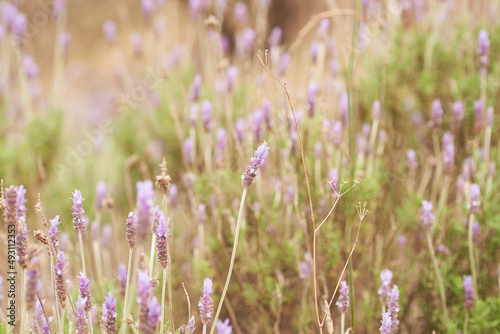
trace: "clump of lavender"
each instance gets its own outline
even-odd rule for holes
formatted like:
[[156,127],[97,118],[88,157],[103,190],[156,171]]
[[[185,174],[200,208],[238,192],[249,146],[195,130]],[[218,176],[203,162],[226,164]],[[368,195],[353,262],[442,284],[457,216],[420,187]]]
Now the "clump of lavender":
[[424,200],[422,202],[422,206],[420,212],[420,220],[423,226],[426,231],[431,231],[434,225],[435,217],[433,213],[432,212],[433,206],[432,202],[431,202]]
[[219,320],[216,325],[216,326],[218,333],[219,334],[232,334],[232,326],[229,325],[229,319],[227,319],[223,322]]
[[349,286],[347,285],[345,280],[341,282],[341,287],[338,300],[337,299],[336,305],[341,313],[343,313],[347,312],[348,308],[350,307],[349,292]]
[[392,332],[391,333],[392,322],[391,317],[389,312],[386,312],[382,314],[382,317],[380,330],[381,334],[391,334]]
[[21,268],[26,269],[28,264],[26,263],[27,257],[27,239],[26,235],[29,231],[26,226],[24,217],[20,217],[19,222],[18,220],[15,238],[16,248],[16,258]]
[[264,163],[267,157],[269,148],[267,142],[263,142],[257,149],[254,156],[251,160],[245,171],[242,176],[242,185],[244,189],[248,189],[255,181],[256,176],[259,174],[259,169]]
[[213,283],[211,279],[205,278],[202,291],[203,295],[198,304],[200,315],[201,320],[205,327],[209,323],[213,316],[213,301],[210,296],[214,292],[213,288]]
[[115,334],[117,329],[116,322],[117,317],[116,304],[116,300],[113,296],[111,292],[110,292],[102,306],[102,318],[101,316],[103,333],[106,334]]
[[137,300],[139,311],[139,330],[142,334],[143,332],[147,328],[149,307],[149,300],[151,295],[152,287],[150,283],[150,274],[146,271],[140,271],[138,275],[138,279],[137,292],[138,296]]
[[86,300],[84,309],[86,313],[91,311],[92,305],[90,290],[90,282],[83,272],[80,272],[79,281],[79,293],[82,298]]
[[84,309],[86,304],[86,299],[79,295],[76,304],[77,308],[75,311],[75,333],[80,334],[86,334],[87,332],[87,315]]
[[468,313],[469,312],[471,311],[474,305],[476,297],[475,294],[475,289],[474,291],[472,276],[464,275],[463,278],[464,300],[464,306]]
[[152,216],[154,204],[154,198],[153,183],[150,179],[142,182],[141,181],[137,182],[137,204],[136,202],[137,210],[136,215],[137,219],[136,221],[137,243],[141,244],[146,240],[152,221]]
[[65,258],[64,253],[60,250],[58,250],[57,261],[54,267],[55,273],[55,287],[59,302],[62,308],[64,308],[66,304],[67,286],[65,273],[66,275],[66,268],[67,270],[66,264],[69,260]]
[[73,220],[73,224],[74,230],[77,235],[82,234],[85,232],[86,225],[85,222],[84,213],[85,211],[83,210],[82,203],[84,200],[79,190],[75,190],[71,199],[73,202],[72,210]]
[[391,292],[390,286],[392,282],[393,274],[389,269],[386,269],[382,271],[380,275],[382,284],[378,290],[378,293],[381,301],[384,306],[384,307],[389,303],[390,299],[390,290]]
[[168,218],[166,222],[163,212],[160,212],[159,217],[158,225],[156,231],[157,242],[158,254],[158,261],[164,269],[167,267],[168,261],[168,257],[167,238],[171,236],[169,233],[171,227],[172,226],[168,225],[170,218]]
[[399,304],[399,290],[397,286],[398,285],[394,285],[391,291],[391,298],[388,305],[388,311],[390,314],[391,319],[392,323],[390,332],[391,334],[395,334],[398,332],[399,326],[398,314],[400,309]]

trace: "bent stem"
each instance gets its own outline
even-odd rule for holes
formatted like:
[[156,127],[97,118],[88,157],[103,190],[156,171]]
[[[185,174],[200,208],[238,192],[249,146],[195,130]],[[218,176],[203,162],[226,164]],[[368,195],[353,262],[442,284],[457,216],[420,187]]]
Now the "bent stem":
[[214,333],[216,325],[222,306],[228,287],[230,281],[235,259],[238,242],[242,219],[244,204],[246,196],[248,189],[244,188],[242,194],[238,215],[236,226],[234,241],[233,249],[230,264],[226,281],[220,300],[218,306],[213,322],[211,327],[210,334]]
[[439,288],[440,292],[441,302],[446,323],[449,324],[449,319],[447,306],[446,302],[446,298],[444,290],[444,286],[442,276],[439,267],[439,265],[436,258],[434,248],[432,242],[430,231],[426,232],[427,241],[432,260],[438,281]]

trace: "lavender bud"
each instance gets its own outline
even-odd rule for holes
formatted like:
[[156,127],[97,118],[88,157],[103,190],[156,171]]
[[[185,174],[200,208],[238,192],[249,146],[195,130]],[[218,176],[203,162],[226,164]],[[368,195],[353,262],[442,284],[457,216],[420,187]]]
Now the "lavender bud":
[[186,332],[189,334],[193,334],[195,330],[195,317],[193,316],[192,315],[186,327]]
[[83,272],[80,272],[80,276],[77,277],[81,280],[79,280],[79,297],[80,295],[82,299],[85,299],[85,303],[84,310],[87,313],[91,311],[92,305],[90,290],[90,282]]
[[103,331],[104,334],[115,334],[117,329],[116,321],[117,315],[116,306],[116,300],[113,296],[111,292],[110,292],[102,306],[102,318],[101,316]]
[[136,183],[137,189],[137,200],[136,204],[137,208],[135,229],[136,228],[137,243],[142,244],[146,239],[151,226],[152,220],[152,216],[154,205],[154,198],[153,183],[150,179],[142,182],[140,181]]
[[201,97],[201,87],[203,78],[201,74],[197,74],[193,80],[193,81],[190,86],[191,98],[192,101],[195,102]]
[[371,127],[369,123],[364,123],[362,127],[362,133],[365,139],[368,140],[370,135]]
[[213,288],[213,283],[211,279],[207,278],[204,281],[202,292],[203,292],[203,296],[200,300],[198,304],[199,309],[200,313],[200,317],[203,324],[206,325],[212,320],[213,316],[213,301],[210,296],[214,292]]
[[307,109],[310,117],[313,117],[314,115],[314,111],[316,99],[316,95],[318,91],[318,88],[316,84],[314,83],[310,83],[308,87],[307,96],[308,96],[307,105]]
[[227,142],[226,130],[224,128],[220,128],[217,133],[216,138],[216,142],[215,159],[216,161],[220,161],[224,159],[226,154]]
[[246,22],[247,18],[247,7],[245,3],[241,2],[237,2],[234,6],[234,14],[236,21],[240,23],[240,24],[244,24]]
[[79,295],[78,297],[78,301],[76,303],[77,308],[75,312],[75,333],[80,334],[86,334],[87,332],[87,315],[84,309],[84,308],[86,304],[86,299]]
[[240,143],[243,142],[246,124],[245,125],[245,120],[242,118],[240,118],[236,121],[235,126],[235,131],[238,139]]
[[141,34],[137,32],[133,32],[130,36],[130,42],[132,46],[134,54],[136,57],[140,57],[141,56],[143,52],[142,49],[142,39]]
[[106,195],[106,186],[105,182],[101,181],[97,183],[96,188],[96,200],[95,207],[96,205],[96,210],[99,211],[102,209]]
[[66,304],[67,288],[67,284],[65,275],[67,270],[66,264],[69,260],[65,258],[64,253],[60,250],[58,250],[57,261],[54,267],[55,275],[55,284],[56,292],[58,296],[59,303],[62,308],[64,308]]
[[229,319],[227,319],[223,322],[220,320],[217,321],[216,327],[218,332],[216,333],[221,334],[232,334],[232,326],[229,325]]
[[277,46],[281,43],[282,33],[282,29],[279,27],[274,27],[272,30],[268,40],[268,43],[272,46]]
[[476,244],[479,244],[480,240],[480,225],[478,221],[475,221],[473,224],[473,239]]
[[133,212],[130,212],[126,221],[126,239],[128,243],[130,248],[133,248],[135,244],[135,240],[136,230],[135,228],[136,222],[135,216]]
[[[171,184],[171,186],[169,190],[168,198],[168,202],[171,207],[174,208],[177,206],[177,200],[178,188],[176,184]],[[191,174],[193,173],[188,173]]]
[[112,226],[109,224],[105,224],[103,227],[102,231],[101,242],[102,247],[106,249],[111,249],[112,247],[112,236],[111,238],[112,232]]
[[26,235],[29,231],[26,226],[25,219],[24,217],[20,217],[17,225],[15,237],[16,255],[16,259],[21,268],[26,269],[27,267],[26,260],[27,262],[27,240]]
[[342,141],[342,123],[339,121],[335,121],[332,127],[331,134],[332,140],[335,146],[339,147]]
[[141,333],[142,334],[154,334],[156,333],[156,329],[160,320],[161,314],[161,307],[158,303],[156,297],[153,297],[148,303],[148,308],[147,321],[140,331]]
[[228,92],[232,92],[234,87],[234,83],[236,79],[238,73],[238,69],[235,67],[231,66],[227,68],[226,73],[226,84],[227,90]]
[[476,297],[475,292],[472,281],[472,276],[463,275],[463,279],[464,299],[464,305],[465,309],[469,312],[471,311],[474,305]]
[[436,128],[442,123],[443,111],[440,100],[439,99],[435,99],[432,104],[432,125],[435,129]]
[[459,126],[464,117],[463,113],[464,111],[463,103],[460,101],[456,101],[453,105],[453,127],[457,130]]
[[339,189],[340,191],[339,184],[339,178],[338,169],[336,168],[331,168],[329,174],[329,178],[328,182],[330,186],[330,187],[334,193],[338,193]]
[[417,159],[416,154],[414,150],[409,149],[408,151],[407,149],[407,156],[409,167],[412,170],[416,170],[418,167]]
[[16,16],[18,12],[18,11],[17,7],[12,4],[8,2],[2,2],[1,5],[1,12],[3,20],[7,29],[8,30],[12,29],[12,25]]
[[30,55],[24,55],[22,60],[24,68],[26,72],[28,79],[32,79],[36,77],[38,75],[39,71],[38,65],[36,64]]
[[317,30],[317,36],[322,40],[326,40],[328,36],[328,32],[330,24],[330,20],[326,18],[321,20],[319,26]]
[[398,285],[394,285],[391,291],[391,300],[389,301],[388,308],[392,322],[391,328],[390,331],[391,334],[395,334],[397,333],[399,329],[399,325],[398,314],[400,309],[399,304],[399,290],[397,286]]
[[478,184],[475,183],[471,185],[470,190],[470,201],[469,208],[472,214],[473,213],[477,213],[479,210],[480,203],[478,199],[479,199],[480,193],[480,189]]
[[248,27],[243,30],[241,37],[242,45],[243,49],[246,53],[250,53],[253,51],[256,34],[254,30]]
[[382,314],[381,326],[380,329],[381,334],[391,334],[392,321],[391,320],[390,312],[386,312]]
[[200,15],[202,11],[206,6],[207,5],[206,0],[189,0],[188,3],[189,10],[190,14],[193,19],[197,19]]
[[72,210],[73,220],[73,224],[74,230],[77,235],[81,233],[83,234],[85,231],[85,225],[84,212],[85,212],[82,207],[82,203],[84,200],[79,190],[75,190],[71,199],[73,203]]
[[159,222],[156,231],[157,241],[158,257],[158,261],[164,269],[167,267],[168,261],[167,242],[167,238],[172,235],[167,233],[169,233],[171,228],[168,224],[170,219],[169,217],[166,222],[163,212],[160,212]]
[[386,269],[382,271],[380,275],[382,283],[379,289],[378,290],[378,294],[383,305],[387,305],[390,300],[390,286],[392,282],[393,274],[389,269]]
[[194,140],[190,137],[184,141],[182,150],[183,154],[183,160],[187,167],[191,166],[193,162],[194,152]]
[[451,255],[451,251],[450,250],[447,246],[443,244],[439,244],[437,247],[438,252],[446,256],[450,256]]
[[17,40],[20,41],[27,28],[27,21],[26,16],[24,13],[18,12],[15,16],[11,26],[11,30]]
[[404,235],[400,235],[398,238],[398,246],[401,251],[404,247],[406,243],[406,237]]
[[317,59],[319,50],[319,43],[317,42],[313,42],[311,45],[310,53],[311,57],[311,60],[313,64],[315,64],[317,63]]
[[39,275],[39,274],[38,270],[33,269],[29,269],[28,271],[27,269],[26,293],[25,298],[26,306],[28,311],[35,309],[35,305],[37,300],[36,294],[37,290],[37,286]]
[[144,334],[144,330],[147,328],[149,307],[148,302],[151,295],[152,289],[150,282],[150,276],[147,271],[140,271],[138,275],[137,295],[138,294],[137,300],[138,308],[139,316],[138,314],[139,320],[139,331]]
[[453,142],[454,138],[453,134],[452,136],[449,132],[446,132],[443,136],[443,161],[444,171],[449,174],[453,173],[455,148]]
[[261,110],[256,110],[254,114],[254,120],[252,129],[254,133],[255,138],[256,142],[262,140],[264,130],[263,125],[264,119],[264,115]]
[[346,283],[346,281],[342,281],[341,284],[341,288],[339,293],[339,297],[336,303],[336,305],[341,313],[345,313],[348,309],[350,307],[349,292],[349,287]]
[[264,163],[268,155],[269,148],[267,142],[263,142],[257,149],[254,155],[242,176],[242,185],[244,189],[248,189],[255,181],[256,176],[259,174],[259,170]]
[[126,292],[127,280],[128,271],[127,273],[127,267],[124,263],[120,263],[117,269],[117,274],[119,285],[120,291],[120,295],[123,299],[124,297]]
[[478,34],[478,47],[477,51],[479,55],[480,59],[480,66],[485,68],[488,64],[488,59],[490,43],[489,36],[488,32],[485,30],[481,30]]
[[201,224],[205,222],[207,217],[206,216],[206,208],[205,204],[199,204],[198,209],[197,222]]
[[152,12],[155,6],[155,4],[153,0],[142,0],[141,5],[145,21],[148,23],[150,21],[151,15]]
[[422,206],[420,212],[420,220],[425,230],[431,231],[434,225],[435,217],[432,212],[433,206],[432,202],[431,202],[424,200],[422,202]]
[[114,44],[116,40],[116,26],[114,22],[109,20],[103,23],[103,32],[105,37],[107,41],[110,45]]

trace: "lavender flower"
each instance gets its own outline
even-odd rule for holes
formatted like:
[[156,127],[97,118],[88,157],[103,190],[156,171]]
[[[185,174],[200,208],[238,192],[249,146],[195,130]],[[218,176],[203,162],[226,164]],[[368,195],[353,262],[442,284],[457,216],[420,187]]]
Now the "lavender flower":
[[235,123],[235,131],[238,139],[240,143],[243,142],[244,138],[245,128],[246,126],[245,121],[243,118],[239,118]]
[[277,46],[281,43],[282,33],[282,29],[279,27],[274,27],[272,30],[268,40],[268,43],[272,46]]
[[458,129],[459,126],[464,117],[463,114],[464,110],[463,103],[460,101],[456,101],[453,105],[453,127],[454,129]]
[[71,40],[71,36],[70,32],[66,31],[64,32],[62,32],[59,36],[59,43],[61,44],[65,57],[68,53],[69,47]]
[[391,317],[389,312],[386,312],[382,314],[382,317],[380,330],[381,334],[391,334],[391,330],[392,324]]
[[161,307],[158,303],[156,297],[153,297],[148,303],[148,310],[147,321],[144,326],[140,330],[141,334],[154,334],[156,333],[156,329],[160,320],[161,312]]
[[[51,333],[49,329],[49,324],[48,324],[46,319],[43,315],[43,311],[42,306],[37,298],[35,306],[35,313],[34,311],[31,323],[32,321],[32,326],[37,329],[41,330],[41,332],[37,332],[35,333],[49,334]],[[54,317],[48,317],[49,323],[52,322],[52,321]],[[45,300],[42,300],[43,305],[45,302]]]
[[478,34],[478,47],[477,51],[479,55],[480,60],[479,58],[480,66],[485,68],[488,64],[488,59],[490,43],[489,36],[488,32],[485,30],[480,30]]
[[406,237],[404,235],[400,235],[398,238],[398,246],[400,250],[404,250],[403,249],[406,243]]
[[232,92],[232,91],[234,87],[234,83],[236,79],[238,73],[238,69],[236,67],[232,66],[231,66],[227,68],[226,73],[226,88],[228,92]]
[[329,174],[329,178],[328,182],[333,192],[337,194],[340,189],[339,184],[339,178],[338,169],[336,168],[331,168]]
[[135,229],[136,228],[137,243],[142,244],[146,240],[152,221],[152,216],[154,204],[154,198],[153,183],[150,179],[142,182],[140,181],[136,183],[137,189],[137,200],[136,204],[137,208]]
[[450,250],[447,246],[443,244],[439,244],[437,247],[437,251],[442,254],[446,256],[450,256],[451,255],[451,251]]
[[215,160],[222,161],[224,158],[226,153],[227,143],[227,138],[226,131],[224,128],[220,128],[217,133],[216,140]]
[[127,267],[124,263],[120,263],[117,269],[117,276],[119,284],[120,292],[121,297],[124,298],[126,292],[127,280],[128,271],[127,273]]
[[195,317],[193,316],[191,316],[186,327],[186,332],[189,334],[190,334],[194,333],[195,329]]
[[342,122],[338,121],[335,121],[332,127],[331,134],[331,138],[335,146],[339,147],[342,141]]
[[442,123],[443,111],[440,100],[439,99],[435,99],[432,104],[432,125],[435,129],[436,128]]
[[339,113],[342,123],[343,126],[348,127],[349,121],[349,112],[348,108],[349,104],[349,99],[348,95],[346,92],[342,93],[340,97],[339,108]]
[[130,212],[126,221],[126,239],[128,243],[130,248],[133,248],[135,244],[136,229],[135,227],[136,223],[136,219],[134,213]]
[[205,131],[210,132],[211,131],[213,127],[212,110],[212,105],[210,101],[208,100],[204,100],[201,107],[201,115]]
[[291,59],[291,57],[289,53],[287,52],[283,52],[281,55],[280,59],[280,63],[279,67],[280,71],[280,75],[284,76],[286,72]]
[[182,149],[183,156],[183,160],[186,166],[189,167],[193,164],[194,150],[194,140],[190,137],[184,141]]
[[449,174],[453,173],[454,161],[455,147],[453,143],[454,137],[448,132],[446,132],[443,137],[443,167],[445,172]]
[[19,218],[17,225],[15,237],[16,255],[16,259],[21,268],[26,269],[27,267],[26,261],[27,259],[27,241],[26,234],[31,231],[27,230],[24,216]]
[[[171,186],[169,190],[168,198],[168,202],[171,207],[174,208],[177,206],[177,200],[178,188],[176,184],[171,184]],[[188,173],[191,174],[193,173]]]
[[203,292],[203,296],[200,300],[198,304],[199,309],[200,313],[200,317],[203,324],[206,325],[212,320],[213,314],[213,301],[210,296],[214,291],[212,287],[213,283],[211,279],[207,278],[204,281],[202,292]]
[[234,6],[234,14],[236,21],[240,23],[240,24],[244,24],[246,22],[247,18],[247,7],[245,3],[241,2],[237,2]]
[[229,325],[229,319],[227,319],[223,322],[219,320],[218,321],[216,325],[217,331],[218,334],[231,334],[232,332],[232,326]]
[[96,205],[96,210],[99,211],[102,209],[106,196],[106,183],[102,181],[101,181],[97,183],[96,188],[96,200],[95,207]]
[[330,20],[326,18],[321,20],[319,26],[317,30],[317,34],[320,39],[325,41],[328,36],[328,32],[330,24]]
[[256,176],[259,174],[259,170],[264,163],[267,157],[269,148],[267,142],[263,142],[257,149],[254,156],[251,160],[245,171],[242,176],[242,185],[244,189],[248,189],[255,181]]
[[84,200],[79,190],[75,190],[73,194],[73,198],[71,199],[73,202],[72,210],[73,220],[73,224],[74,230],[77,235],[81,233],[83,234],[85,231],[85,222],[84,213],[85,211],[83,210],[82,203]]
[[312,63],[315,64],[317,63],[317,58],[319,50],[319,43],[317,42],[313,42],[311,45],[310,51],[311,59]]
[[205,204],[199,204],[198,209],[197,222],[201,224],[205,222],[206,220],[206,208]]
[[158,257],[158,261],[162,266],[165,269],[168,263],[167,240],[167,238],[172,235],[168,234],[170,230],[170,226],[168,225],[170,218],[168,218],[166,222],[163,212],[160,212],[159,221],[156,232],[157,239]]
[[150,282],[150,274],[146,271],[140,271],[138,274],[138,279],[137,292],[138,296],[137,300],[139,316],[139,330],[142,334],[148,323],[148,317],[149,307],[148,302],[151,295],[152,289]]
[[60,306],[64,308],[66,304],[67,286],[66,278],[65,274],[67,269],[66,264],[69,260],[65,258],[64,253],[60,250],[58,250],[57,261],[54,267],[55,275],[55,286]]
[[341,284],[341,288],[339,293],[339,297],[336,303],[336,305],[341,313],[343,313],[347,312],[348,308],[350,307],[349,292],[349,287],[346,283],[346,281],[342,281]]
[[407,156],[409,167],[412,170],[416,170],[418,167],[417,159],[416,154],[414,150],[409,149],[408,151],[407,149]]
[[79,295],[83,298],[81,299],[85,299],[85,304],[84,309],[86,313],[90,312],[92,305],[90,290],[90,282],[83,272],[80,272],[80,276],[78,276],[79,280]]
[[307,109],[310,117],[314,117],[314,112],[316,99],[316,95],[318,91],[318,86],[314,83],[310,83],[308,87],[307,96],[308,96],[307,105]]
[[431,231],[434,225],[435,217],[432,212],[433,206],[432,202],[431,202],[424,200],[422,202],[422,206],[420,212],[420,220],[425,230]]
[[18,41],[22,38],[24,33],[25,33],[27,26],[27,19],[25,14],[20,12],[18,12],[15,16],[13,22],[12,20],[11,30],[14,35],[14,36]]
[[253,51],[255,38],[256,38],[256,34],[254,30],[248,27],[243,30],[241,37],[242,47],[244,52],[249,53]]
[[472,309],[474,305],[476,297],[474,287],[473,288],[472,276],[463,275],[463,279],[464,297],[464,306],[466,310],[466,311],[470,312]]
[[[27,277],[25,297],[26,306],[28,311],[32,311],[35,307],[36,301],[37,299],[36,294],[39,275],[39,274],[38,270],[34,269],[28,269],[27,272]],[[37,259],[34,260],[36,261],[32,261],[32,267],[34,267],[33,262],[37,262]]]
[[78,296],[78,300],[76,303],[77,308],[75,312],[75,333],[80,334],[86,334],[87,332],[87,315],[84,309],[86,304],[86,299],[80,295]]
[[253,130],[256,141],[260,141],[262,139],[264,131],[263,125],[264,121],[264,115],[262,111],[260,110],[256,110],[254,114],[254,117],[252,129]]
[[480,195],[480,189],[478,184],[475,183],[471,185],[470,190],[470,202],[469,206],[468,206],[471,212],[472,213],[476,213],[479,211],[480,201],[478,200]]
[[191,98],[192,101],[195,102],[201,97],[201,88],[202,80],[203,78],[201,74],[197,74],[193,80],[190,86]]
[[315,144],[314,149],[314,153],[315,159],[320,160],[322,156],[322,143],[321,141],[317,141]]
[[155,4],[153,0],[142,0],[141,5],[144,16],[145,21],[148,22],[150,21],[151,15],[152,12],[155,6]]
[[26,72],[26,74],[29,79],[33,79],[34,78],[38,75],[39,71],[38,65],[34,62],[33,58],[29,55],[24,55],[22,59],[23,65]]
[[105,334],[115,334],[117,329],[116,322],[117,315],[116,306],[116,300],[113,296],[111,292],[110,292],[102,306],[102,318],[101,316],[103,332]]
[[0,304],[1,304],[4,298],[3,291],[3,285],[4,279],[1,275],[0,277]]
[[307,251],[304,255],[304,261],[299,264],[299,277],[304,281],[308,279],[313,269],[313,261],[311,256]]
[[394,285],[391,291],[391,300],[389,301],[388,308],[392,322],[390,333],[392,334],[396,334],[398,332],[399,326],[398,314],[400,309],[399,304],[399,290],[397,286],[398,285]]
[[381,301],[383,305],[387,305],[390,300],[390,290],[391,292],[390,286],[392,282],[393,274],[389,269],[386,269],[382,271],[380,275],[382,283],[379,289],[378,288],[378,293]]
[[105,37],[107,41],[110,45],[115,43],[116,39],[116,26],[114,22],[109,20],[103,23],[103,32]]

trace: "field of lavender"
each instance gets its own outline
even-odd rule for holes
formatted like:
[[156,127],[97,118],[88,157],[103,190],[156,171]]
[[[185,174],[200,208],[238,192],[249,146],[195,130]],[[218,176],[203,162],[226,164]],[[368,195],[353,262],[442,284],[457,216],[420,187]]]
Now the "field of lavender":
[[5,227],[0,229],[0,333],[68,333],[139,334],[162,333],[342,333],[500,333],[500,192],[496,167],[500,162],[500,135],[497,122],[500,103],[500,1],[416,0],[299,1],[289,0],[126,0],[122,1],[6,0],[0,2],[0,209]]

